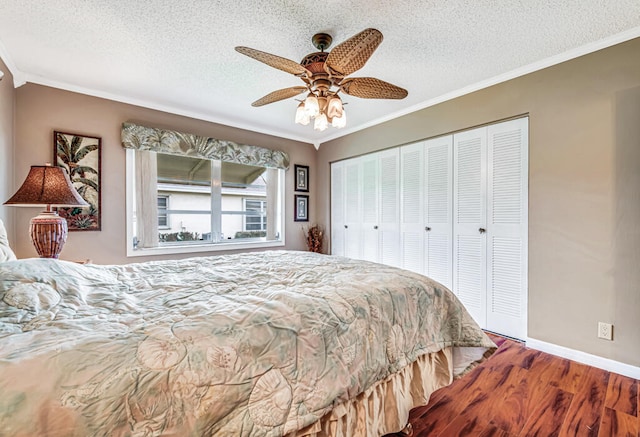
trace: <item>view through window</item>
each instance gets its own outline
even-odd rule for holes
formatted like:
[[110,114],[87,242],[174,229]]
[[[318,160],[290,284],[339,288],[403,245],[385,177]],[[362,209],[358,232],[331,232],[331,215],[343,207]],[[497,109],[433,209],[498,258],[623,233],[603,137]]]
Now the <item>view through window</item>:
[[[144,249],[208,244],[219,245],[227,243],[266,242],[280,241],[282,233],[282,188],[284,171],[221,161],[158,153],[145,151],[132,153],[130,158],[136,161],[131,167],[136,174],[136,186],[133,194],[133,249]],[[151,197],[155,191],[153,205],[143,200]]]

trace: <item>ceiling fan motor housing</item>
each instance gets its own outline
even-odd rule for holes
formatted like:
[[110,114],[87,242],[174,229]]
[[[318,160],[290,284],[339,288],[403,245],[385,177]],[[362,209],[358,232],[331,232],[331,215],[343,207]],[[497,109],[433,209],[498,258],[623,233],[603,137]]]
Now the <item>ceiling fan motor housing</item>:
[[313,74],[320,73],[325,73],[324,64],[329,53],[325,52],[315,52],[305,56],[300,63],[303,66]]

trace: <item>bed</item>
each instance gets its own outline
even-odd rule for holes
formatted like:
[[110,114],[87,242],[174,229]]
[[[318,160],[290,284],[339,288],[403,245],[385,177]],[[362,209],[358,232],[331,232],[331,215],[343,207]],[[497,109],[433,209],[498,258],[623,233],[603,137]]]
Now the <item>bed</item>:
[[271,251],[112,266],[86,265],[48,259],[6,260],[0,267],[0,436],[268,436],[377,436],[405,429],[410,408],[427,403],[430,393],[447,384],[493,351],[495,345],[478,327],[452,293],[436,282],[405,270],[344,258],[298,251]]

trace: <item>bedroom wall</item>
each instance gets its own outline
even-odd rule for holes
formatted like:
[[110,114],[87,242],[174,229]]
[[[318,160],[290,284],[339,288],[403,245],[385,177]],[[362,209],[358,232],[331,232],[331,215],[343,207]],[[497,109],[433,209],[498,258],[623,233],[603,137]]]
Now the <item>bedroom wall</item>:
[[4,76],[0,82],[0,218],[4,223],[8,231],[10,244],[14,244],[13,231],[13,222],[14,212],[12,208],[2,204],[14,194],[13,173],[14,125],[15,95],[15,90],[13,86],[13,76],[2,60],[0,58],[0,71],[4,72]]
[[[160,127],[274,149],[286,151],[290,155],[291,168],[286,175],[286,249],[306,250],[302,229],[307,223],[293,222],[293,164],[315,166],[316,152],[312,145],[140,107],[38,85],[28,84],[16,89],[16,123],[15,184],[21,184],[31,165],[51,162],[53,155],[53,130],[97,136],[102,138],[102,231],[70,232],[67,242],[61,254],[61,258],[72,260],[92,259],[94,263],[117,264],[159,259],[159,256],[126,258],[125,185],[125,151],[121,145],[121,126],[124,121],[133,121],[145,125]],[[16,208],[15,237],[14,250],[19,258],[37,256],[28,236],[29,219],[38,213],[38,208]],[[310,172],[310,220],[314,221],[316,186],[314,172]],[[222,252],[210,252],[188,255],[162,256],[162,258],[180,258],[218,254]]]
[[[529,224],[529,273],[528,334],[531,338],[585,352],[640,367],[640,216],[640,55],[640,38],[422,110],[322,145],[318,154],[318,184],[326,188],[317,199],[318,221],[328,228],[330,221],[329,174],[330,162],[523,114],[530,115]],[[614,323],[614,342],[596,339],[598,321]]]

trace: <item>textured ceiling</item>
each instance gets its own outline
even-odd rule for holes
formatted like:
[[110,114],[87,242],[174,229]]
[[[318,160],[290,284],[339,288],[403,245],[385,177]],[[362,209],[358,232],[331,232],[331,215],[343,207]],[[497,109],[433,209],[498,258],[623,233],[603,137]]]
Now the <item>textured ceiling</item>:
[[[317,144],[471,90],[622,41],[640,36],[640,0],[353,0],[327,0],[321,3],[301,0],[258,1],[194,0],[64,0],[59,2],[36,0],[0,0],[0,56],[13,72],[16,83],[31,82],[67,89]],[[364,67],[349,77],[373,76],[407,89],[410,95],[404,100],[366,100],[346,96],[347,127],[340,130],[331,127],[322,133],[293,123],[297,101],[290,99],[257,108],[249,106],[253,101],[274,90],[303,84],[299,79],[237,53],[233,48],[241,44],[300,62],[305,55],[316,50],[311,43],[313,33],[328,32],[335,38],[332,47],[369,26],[381,30],[385,39]]]

